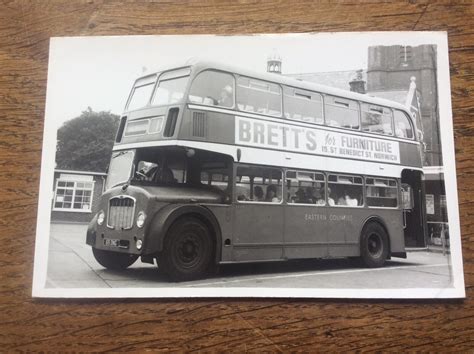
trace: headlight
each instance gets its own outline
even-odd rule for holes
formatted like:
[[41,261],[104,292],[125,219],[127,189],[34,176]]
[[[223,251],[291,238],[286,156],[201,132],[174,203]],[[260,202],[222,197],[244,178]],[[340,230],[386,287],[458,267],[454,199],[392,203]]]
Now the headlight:
[[101,211],[98,213],[97,220],[98,225],[102,225],[105,219],[105,213],[102,211]]
[[136,247],[138,250],[142,250],[141,249],[143,245],[143,241],[140,239],[139,238],[136,242]]
[[138,228],[142,228],[144,226],[146,218],[146,214],[142,211],[140,211],[137,217],[136,224]]

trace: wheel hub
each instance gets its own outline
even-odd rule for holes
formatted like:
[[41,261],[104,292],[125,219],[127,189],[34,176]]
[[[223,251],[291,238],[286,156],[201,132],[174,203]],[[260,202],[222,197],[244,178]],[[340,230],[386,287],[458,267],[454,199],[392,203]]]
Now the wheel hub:
[[188,264],[195,262],[198,258],[199,252],[199,241],[195,236],[189,235],[184,237],[178,248],[178,252],[179,258],[183,263]]
[[382,245],[382,241],[379,235],[375,234],[371,234],[368,239],[368,250],[371,255],[375,257],[379,257],[382,253],[383,249]]

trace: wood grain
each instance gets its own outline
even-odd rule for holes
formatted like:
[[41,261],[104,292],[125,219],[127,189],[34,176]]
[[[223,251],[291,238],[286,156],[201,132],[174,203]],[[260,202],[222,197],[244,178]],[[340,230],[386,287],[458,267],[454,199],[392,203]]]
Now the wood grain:
[[[230,350],[301,351],[318,350],[471,350],[474,346],[474,195],[473,191],[474,163],[474,102],[472,95],[474,84],[474,6],[469,2],[383,2],[375,1],[334,3],[279,1],[194,1],[184,2],[166,1],[125,3],[88,1],[0,1],[0,192],[2,196],[0,230],[0,342],[2,351],[23,350],[96,350]],[[195,300],[103,301],[40,301],[31,299],[31,287],[48,57],[48,39],[53,36],[216,33],[223,34],[337,31],[365,31],[369,30],[443,30],[449,33],[456,157],[467,299],[463,301],[350,301],[320,300],[225,300],[217,299]]]

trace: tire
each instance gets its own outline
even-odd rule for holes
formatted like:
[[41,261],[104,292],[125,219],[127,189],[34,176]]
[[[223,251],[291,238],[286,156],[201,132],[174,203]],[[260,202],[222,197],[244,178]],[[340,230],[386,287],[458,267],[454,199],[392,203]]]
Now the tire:
[[214,246],[208,228],[198,219],[191,217],[186,217],[178,220],[172,225],[167,234],[164,243],[163,251],[158,256],[158,265],[168,277],[171,281],[186,281],[198,279],[207,273],[213,264]]
[[133,264],[138,258],[138,256],[124,253],[120,253],[111,251],[101,250],[93,247],[92,250],[95,258],[99,264],[108,269],[115,270],[123,270],[127,268]]
[[362,263],[367,267],[372,268],[382,267],[387,259],[389,250],[389,242],[388,236],[384,228],[379,223],[371,222],[365,226],[361,234],[360,251]]

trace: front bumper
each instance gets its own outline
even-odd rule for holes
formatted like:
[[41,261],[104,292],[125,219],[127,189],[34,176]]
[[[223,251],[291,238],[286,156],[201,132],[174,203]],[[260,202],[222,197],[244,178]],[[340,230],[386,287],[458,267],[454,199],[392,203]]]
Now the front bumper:
[[[129,229],[116,229],[108,227],[104,221],[103,225],[97,225],[97,216],[95,216],[89,225],[86,237],[86,243],[91,246],[98,249],[137,255],[142,255],[145,249],[144,247],[145,237],[144,228],[138,228],[135,224]],[[137,247],[141,242],[141,246]]]

